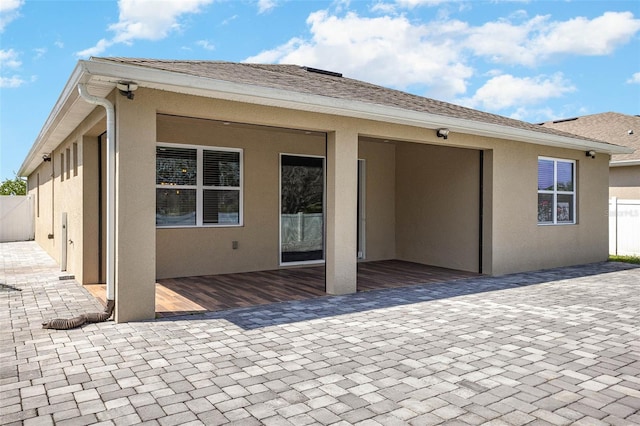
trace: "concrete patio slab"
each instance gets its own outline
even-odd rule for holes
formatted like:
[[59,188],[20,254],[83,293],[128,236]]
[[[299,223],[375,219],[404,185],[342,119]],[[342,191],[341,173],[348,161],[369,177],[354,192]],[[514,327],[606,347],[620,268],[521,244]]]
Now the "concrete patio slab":
[[640,267],[618,263],[603,263],[497,277],[477,277],[446,284],[429,284],[296,301],[129,324],[98,323],[67,331],[41,329],[41,321],[103,310],[99,302],[75,281],[62,279],[55,263],[33,242],[0,244],[0,425],[154,424],[326,425],[453,424],[640,424]]

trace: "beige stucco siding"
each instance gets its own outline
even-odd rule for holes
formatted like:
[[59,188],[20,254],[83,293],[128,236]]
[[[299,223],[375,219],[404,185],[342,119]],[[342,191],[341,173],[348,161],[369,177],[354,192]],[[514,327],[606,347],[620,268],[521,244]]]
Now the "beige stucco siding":
[[[157,126],[157,137],[159,142],[237,148],[243,149],[243,177],[244,227],[218,227],[157,229],[157,277],[162,278],[275,269],[279,268],[279,167],[281,153],[325,156],[325,135],[320,133],[306,134],[300,131],[289,131],[285,129],[248,127],[231,124],[225,125],[220,122],[158,115]],[[232,249],[232,241],[238,241],[238,249]]]
[[[55,150],[50,153],[51,161],[42,163],[28,178],[29,184],[29,192],[36,199],[35,220],[36,230],[35,239],[57,263],[61,263],[62,247],[65,243],[67,252],[66,274],[74,276],[77,281],[82,283],[95,282],[89,271],[96,269],[94,264],[87,266],[84,262],[91,257],[86,255],[93,249],[85,247],[86,237],[91,231],[85,228],[88,222],[96,221],[91,212],[86,212],[85,200],[95,195],[85,185],[85,174],[87,167],[84,163],[85,144],[99,135],[102,111],[95,110]],[[62,213],[67,213],[67,239],[62,241]],[[35,188],[38,181],[40,185],[39,191]]]
[[[482,233],[483,272],[493,275],[606,260],[608,249],[608,157],[585,158],[584,151],[555,148],[451,132],[447,141],[436,137],[434,130],[402,125],[205,98],[139,88],[134,100],[111,95],[116,108],[117,171],[116,230],[116,320],[121,322],[154,317],[154,280],[161,278],[273,269],[279,268],[279,161],[281,153],[323,156],[327,159],[326,217],[327,289],[336,293],[355,291],[357,158],[366,160],[366,260],[400,259],[477,272],[480,255],[479,239]],[[56,260],[60,259],[60,220],[62,211],[69,215],[68,271],[85,284],[98,278],[98,177],[97,136],[104,131],[104,110],[99,106],[52,154],[53,162],[41,164],[29,178],[30,194],[39,193],[37,202],[36,239]],[[157,230],[155,223],[155,150],[158,142],[239,148],[243,149],[243,226]],[[539,156],[577,160],[577,224],[545,227],[537,224],[537,164]],[[78,175],[61,178],[60,154],[72,149],[77,144]],[[483,219],[480,225],[480,151],[484,152],[483,191]]]
[[609,171],[609,181],[610,189],[609,193],[610,197],[617,197],[621,199],[640,199],[640,165],[637,166],[611,167]]
[[358,158],[365,160],[365,250],[365,261],[372,261],[392,259],[396,259],[396,243],[395,239],[396,227],[395,197],[396,191],[396,147],[394,143],[370,140],[360,140]]
[[[607,156],[599,156],[595,159],[585,159],[584,152],[531,145],[500,143],[493,152],[493,199],[492,240],[493,274],[498,275],[507,273],[606,260],[608,231],[607,218]],[[573,225],[555,225],[549,226],[537,224],[537,162],[539,156],[576,160],[577,178],[577,223]]]
[[463,149],[411,143],[398,143],[396,169],[397,183],[396,204],[397,230],[396,239],[398,259],[449,268],[477,272],[479,259],[479,243],[480,215],[479,211],[480,165],[480,155],[478,150]]

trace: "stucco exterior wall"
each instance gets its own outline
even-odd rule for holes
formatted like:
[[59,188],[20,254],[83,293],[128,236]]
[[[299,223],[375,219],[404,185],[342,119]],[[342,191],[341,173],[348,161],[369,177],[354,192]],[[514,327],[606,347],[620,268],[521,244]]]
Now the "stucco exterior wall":
[[[492,221],[493,237],[493,261],[492,274],[497,275],[515,272],[601,261],[607,260],[608,218],[607,156],[601,155],[595,159],[585,158],[583,152],[563,149],[557,149],[529,144],[510,144],[501,142],[493,152],[493,216]],[[577,223],[573,225],[537,225],[537,164],[538,156],[576,160],[577,212]]]
[[396,147],[394,143],[371,140],[360,140],[358,158],[365,160],[365,214],[366,218],[365,235],[365,256],[364,261],[372,261],[396,259],[396,213],[395,209],[396,199]]
[[[244,187],[244,226],[187,228],[158,228],[156,232],[157,238],[157,277],[162,278],[277,269],[279,265],[279,197],[280,179],[279,174],[280,154],[301,154],[325,157],[325,135],[320,133],[306,134],[301,131],[291,131],[284,129],[247,127],[207,120],[193,119],[159,115],[157,122],[157,137],[159,142],[238,148],[243,149]],[[232,241],[238,241],[238,249],[232,249]]]
[[609,171],[609,184],[610,188],[609,193],[609,197],[616,197],[622,199],[640,199],[640,165],[637,166],[611,167]]
[[[485,166],[484,251],[484,273],[498,274],[606,259],[607,244],[606,211],[607,190],[603,193],[607,180],[606,156],[599,156],[595,159],[585,159],[583,152],[460,134],[453,132],[446,141],[436,137],[435,132],[409,126],[392,125],[375,122],[217,100],[141,89],[137,93],[132,105],[150,104],[159,113],[279,127],[291,127],[304,130],[329,132],[333,129],[348,128],[355,129],[361,138],[409,142],[469,149],[460,153],[477,158],[479,149],[491,154],[490,167]],[[577,159],[578,203],[578,225],[537,226],[537,156]],[[241,229],[217,229],[221,249],[228,254],[221,258],[235,266],[252,264],[251,270],[277,268],[277,231],[259,230],[257,239],[265,243],[245,244],[249,231],[246,226]],[[171,272],[165,247],[170,245],[193,251],[182,246],[171,237],[172,230],[157,230],[157,277],[211,273],[198,262]],[[384,258],[398,251],[397,245],[392,251],[388,232],[378,238],[376,244],[368,223],[367,232],[367,259]],[[277,147],[270,141],[255,154],[265,154],[272,148],[271,166],[263,160],[264,167],[271,170],[256,174],[263,179],[271,179],[274,188],[278,188],[277,171],[277,152],[287,152],[286,146]],[[466,267],[477,263],[478,255],[477,249],[478,231],[460,227],[459,232],[446,237],[454,241],[473,241],[473,254],[468,253],[463,256]],[[245,151],[245,191],[249,190],[253,168],[258,167],[252,158],[252,149]],[[271,219],[259,217],[257,224],[277,218],[277,207],[267,207],[256,198],[263,211],[273,211]],[[183,139],[181,143],[216,144],[205,136]],[[162,133],[166,131],[158,124],[158,141],[175,142],[179,136],[165,138]],[[265,244],[275,245],[271,259],[263,259]],[[245,215],[252,211],[250,194],[245,193]],[[199,235],[186,241],[197,241],[202,238],[198,229],[180,231]],[[363,158],[368,149],[366,144],[360,143],[358,157]],[[234,260],[242,252],[257,261]],[[234,254],[230,247],[233,240],[239,241],[239,248]],[[373,166],[370,160],[367,169],[371,183]],[[579,249],[567,249],[566,240],[571,248],[580,243]],[[245,225],[250,223],[250,216],[245,216]],[[469,172],[471,176],[476,176],[477,169]],[[374,189],[369,182],[367,193]],[[592,227],[605,224],[596,230]],[[475,194],[466,198],[477,198]]]
[[475,272],[479,271],[480,185],[480,156],[477,150],[463,149],[411,143],[398,143],[396,173],[397,179],[396,208],[397,226],[396,231],[397,257],[403,260],[449,268]]
[[[120,322],[154,317],[154,280],[161,278],[278,268],[279,196],[279,153],[292,153],[327,156],[327,250],[327,275],[336,281],[335,292],[351,291],[355,282],[357,157],[367,160],[367,260],[398,258],[476,272],[479,258],[479,151],[485,152],[483,226],[483,272],[493,275],[606,260],[608,249],[608,156],[598,155],[595,159],[585,158],[583,151],[546,147],[451,132],[447,141],[436,137],[434,130],[171,93],[139,88],[134,100],[112,95],[117,115],[117,168],[116,320]],[[155,146],[159,142],[244,148],[244,226],[224,228],[155,229]],[[104,128],[102,108],[97,108],[52,154],[53,162],[42,164],[29,178],[30,193],[40,192],[37,201],[36,240],[58,261],[60,213],[68,212],[70,244],[67,269],[83,282],[95,280],[82,272],[96,267],[97,262],[82,258],[82,252],[96,260],[97,225],[91,222],[97,213],[97,179],[95,150],[89,147]],[[537,163],[539,155],[577,161],[577,225],[541,226],[537,224]],[[61,181],[60,156],[76,144],[78,148],[78,175]],[[265,129],[221,125],[210,120],[271,126]],[[239,241],[238,249],[233,251],[231,241]]]
[[[87,216],[84,209],[85,198],[91,195],[90,191],[85,191],[84,173],[85,169],[84,158],[84,148],[87,136],[97,136],[102,113],[96,110],[92,113],[55,150],[50,153],[51,161],[42,163],[28,178],[29,186],[29,193],[33,195],[36,201],[35,216],[36,240],[56,262],[61,263],[63,244],[66,245],[67,254],[66,269],[63,264],[59,265],[66,270],[66,274],[71,275],[80,283],[95,282],[87,278],[87,270],[85,266],[85,250],[92,250],[85,247]],[[62,215],[67,212],[67,240],[62,240]],[[36,188],[39,181],[39,190]]]

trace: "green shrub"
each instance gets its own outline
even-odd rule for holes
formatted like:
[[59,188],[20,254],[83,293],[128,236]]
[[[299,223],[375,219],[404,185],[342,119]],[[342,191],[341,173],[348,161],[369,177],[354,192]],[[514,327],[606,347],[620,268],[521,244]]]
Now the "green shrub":
[[620,262],[636,264],[640,264],[640,256],[626,256],[614,255],[610,255],[609,257],[609,261]]

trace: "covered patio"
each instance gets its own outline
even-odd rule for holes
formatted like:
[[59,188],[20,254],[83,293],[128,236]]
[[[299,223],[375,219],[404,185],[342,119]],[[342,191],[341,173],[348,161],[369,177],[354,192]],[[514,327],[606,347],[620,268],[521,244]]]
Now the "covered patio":
[[[200,276],[157,280],[155,288],[156,317],[164,317],[222,310],[295,300],[301,300],[325,296],[325,266],[307,267],[231,274]],[[398,260],[379,261],[359,263],[357,273],[357,291],[363,291],[423,284],[453,281],[479,275],[474,273],[430,266]],[[105,284],[85,285],[85,288],[104,304],[105,300]]]

